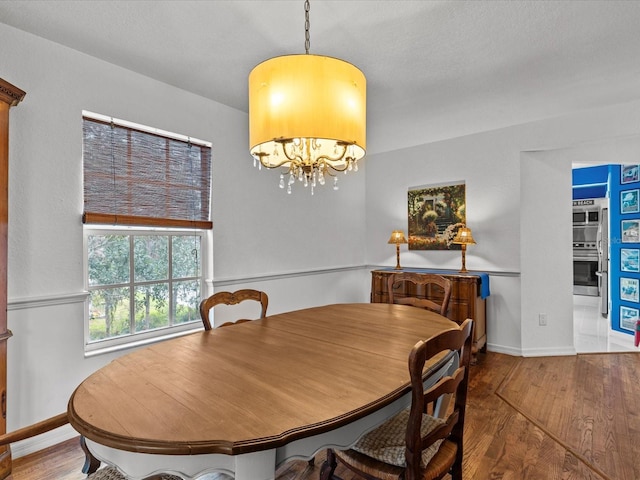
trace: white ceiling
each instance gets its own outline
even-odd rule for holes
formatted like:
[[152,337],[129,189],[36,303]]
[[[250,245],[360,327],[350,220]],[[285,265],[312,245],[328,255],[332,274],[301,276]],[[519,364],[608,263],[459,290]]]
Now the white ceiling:
[[[544,1],[311,0],[310,23],[311,53],[337,57],[353,63],[366,74],[368,85],[368,153],[375,153],[601,106],[640,98],[640,1],[580,1],[576,0]],[[304,0],[123,1],[1,0],[0,22],[247,112],[247,78],[251,69],[265,59],[282,54],[304,53]]]

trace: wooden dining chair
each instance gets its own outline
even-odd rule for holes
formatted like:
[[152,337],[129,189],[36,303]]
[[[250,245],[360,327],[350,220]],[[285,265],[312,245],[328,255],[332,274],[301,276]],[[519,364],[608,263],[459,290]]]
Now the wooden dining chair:
[[[226,291],[218,292],[201,301],[200,306],[200,310],[201,318],[203,322],[205,330],[212,330],[212,325],[209,318],[209,312],[214,306],[222,304],[229,305],[235,305],[247,300],[258,301],[261,305],[261,311],[260,318],[265,318],[268,305],[268,297],[266,293],[258,290],[250,289],[244,289],[233,292]],[[226,322],[218,326],[222,327],[244,322],[251,321],[248,319],[240,319],[233,322]]]
[[[320,474],[320,480],[341,480],[334,474],[338,461],[357,474],[368,480],[431,480],[440,479],[450,473],[452,480],[462,480],[463,436],[471,350],[473,320],[467,319],[461,326],[441,333],[425,341],[419,341],[412,349],[409,356],[409,372],[411,380],[412,398],[411,406],[360,438],[351,449],[343,451],[329,449]],[[459,366],[451,376],[445,376],[425,391],[423,370],[426,361],[444,351],[457,351],[460,359]],[[428,414],[428,406],[443,395],[454,395],[453,409],[448,409],[443,419]]]
[[[429,309],[446,317],[452,290],[452,284],[450,280],[440,275],[419,273],[403,272],[389,275],[388,281],[388,303],[404,304]],[[417,287],[421,285],[424,289],[424,294],[430,298],[423,298],[414,296],[400,297],[395,295],[394,289],[404,282],[409,282]]]

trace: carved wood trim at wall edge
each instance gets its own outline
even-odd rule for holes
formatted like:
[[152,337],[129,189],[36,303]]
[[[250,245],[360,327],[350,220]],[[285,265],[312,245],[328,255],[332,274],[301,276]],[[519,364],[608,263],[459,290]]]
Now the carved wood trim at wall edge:
[[15,106],[25,97],[26,93],[22,90],[18,88],[6,81],[0,78],[0,99],[11,106]]

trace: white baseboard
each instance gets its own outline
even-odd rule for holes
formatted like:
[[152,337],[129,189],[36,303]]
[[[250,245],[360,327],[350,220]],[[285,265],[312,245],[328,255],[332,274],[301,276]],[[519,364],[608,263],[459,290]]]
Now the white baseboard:
[[523,356],[522,351],[518,348],[508,346],[500,345],[489,343],[487,343],[487,350],[491,352],[499,353],[514,356]]
[[523,357],[534,357],[557,356],[573,356],[578,354],[573,345],[570,346],[558,347],[547,347],[527,349],[523,349],[522,354]]

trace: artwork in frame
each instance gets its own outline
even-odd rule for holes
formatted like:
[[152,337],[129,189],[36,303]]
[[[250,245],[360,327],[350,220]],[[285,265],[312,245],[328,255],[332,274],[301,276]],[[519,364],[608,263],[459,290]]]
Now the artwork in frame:
[[636,323],[639,319],[639,310],[635,308],[632,308],[625,306],[620,305],[620,327],[626,330],[634,332]]
[[620,206],[621,210],[621,214],[633,213],[637,213],[640,211],[639,204],[639,198],[640,190],[636,189],[630,190],[621,191]]
[[620,251],[620,260],[621,264],[620,267],[621,271],[628,272],[640,272],[640,249],[630,249],[622,248]]
[[620,279],[620,299],[624,301],[628,301],[637,303],[640,302],[639,291],[639,279],[622,277]]
[[447,183],[410,187],[408,191],[408,250],[459,250],[461,246],[451,243],[459,228],[466,224],[466,190],[464,181],[457,181]]
[[638,182],[640,179],[640,165],[622,165],[621,170],[621,184],[624,184]]
[[633,220],[621,220],[622,240],[623,243],[639,243],[640,224],[640,220],[635,219]]

